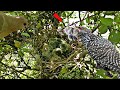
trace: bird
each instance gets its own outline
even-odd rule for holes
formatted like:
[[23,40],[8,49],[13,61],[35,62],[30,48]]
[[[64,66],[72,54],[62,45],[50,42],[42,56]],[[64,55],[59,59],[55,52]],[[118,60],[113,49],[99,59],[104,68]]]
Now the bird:
[[120,54],[113,43],[112,43],[108,40],[102,37],[100,37],[96,35],[93,34],[90,29],[85,28],[87,27],[80,26],[78,27],[67,27],[64,29],[63,30],[66,35],[68,35],[68,38],[71,40],[77,40],[78,42],[82,42],[84,46],[88,52],[88,53],[96,62],[98,67],[105,70],[117,72],[118,74],[118,79],[120,79]]
[[0,39],[1,39],[9,35],[9,34],[18,30],[24,29],[28,26],[28,22],[26,18],[22,16],[14,16],[6,15],[5,13],[1,12],[0,13]]

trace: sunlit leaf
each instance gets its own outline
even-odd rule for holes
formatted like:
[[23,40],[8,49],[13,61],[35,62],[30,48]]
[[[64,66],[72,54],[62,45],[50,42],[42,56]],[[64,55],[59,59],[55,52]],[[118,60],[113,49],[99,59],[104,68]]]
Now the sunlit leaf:
[[68,71],[66,67],[63,67],[61,71],[60,70],[60,74],[63,74],[67,72]]
[[105,75],[105,70],[99,69],[101,70],[97,70],[97,73],[95,73],[102,77],[104,78],[108,77]]
[[21,33],[21,35],[28,37],[29,37],[31,36],[27,33]]
[[104,14],[109,15],[114,15],[115,13],[115,11],[105,11]]
[[102,35],[103,34],[107,32],[107,26],[105,25],[101,25],[99,29],[99,31]]
[[18,50],[18,56],[19,54],[22,58],[24,56],[23,52],[20,50],[19,52]]
[[110,34],[108,39],[112,42],[116,44],[120,42],[120,32],[116,30],[113,30]]
[[14,40],[14,43],[15,47],[20,48],[21,46],[21,42],[20,42],[16,40]]
[[120,23],[120,16],[115,16],[114,20],[115,22]]
[[100,18],[102,24],[106,25],[107,26],[111,26],[113,23],[113,19],[109,18]]

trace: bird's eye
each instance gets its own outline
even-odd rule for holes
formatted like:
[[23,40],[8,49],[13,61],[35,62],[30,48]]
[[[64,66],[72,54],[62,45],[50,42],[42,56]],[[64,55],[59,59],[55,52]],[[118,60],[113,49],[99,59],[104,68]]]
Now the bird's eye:
[[25,26],[26,26],[26,23],[22,24]]

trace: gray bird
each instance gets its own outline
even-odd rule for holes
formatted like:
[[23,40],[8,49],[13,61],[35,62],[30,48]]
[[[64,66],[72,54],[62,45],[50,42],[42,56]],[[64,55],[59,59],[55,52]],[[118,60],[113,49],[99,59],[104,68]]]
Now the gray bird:
[[88,54],[96,61],[97,65],[97,67],[98,65],[100,69],[101,68],[105,70],[109,70],[114,71],[119,73],[118,78],[120,78],[120,53],[117,51],[115,46],[108,40],[104,38],[97,36],[92,33],[91,32],[90,30],[84,27],[72,28],[74,27],[67,27],[63,30],[65,34],[67,34],[69,39],[72,40],[77,40],[79,42],[80,40],[88,51]]

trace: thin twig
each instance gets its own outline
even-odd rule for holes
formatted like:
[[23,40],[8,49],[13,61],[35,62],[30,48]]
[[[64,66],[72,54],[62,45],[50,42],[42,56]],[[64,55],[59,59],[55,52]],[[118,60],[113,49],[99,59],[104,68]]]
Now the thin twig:
[[[73,23],[68,26],[71,26],[79,22],[81,21],[76,21],[76,22]],[[85,17],[83,20],[82,18],[81,22],[86,19]],[[89,18],[93,16],[94,16],[96,15],[93,15],[89,16]]]
[[79,15],[80,23],[81,21],[80,10],[79,12],[78,10]]
[[77,21],[75,22],[68,26],[71,26],[81,21]]
[[92,34],[95,30],[96,32],[96,28],[97,30],[100,26],[100,24],[98,24],[98,26],[93,29],[92,32]]
[[[93,33],[95,31],[97,31],[95,30],[99,28],[101,24],[97,24],[99,25],[93,29],[92,32]],[[103,17],[107,16],[105,15],[105,13]],[[95,13],[94,15],[96,15]],[[99,12],[99,14],[100,14],[100,13]]]
[[67,17],[70,17],[74,12],[73,10]]
[[88,12],[87,10],[82,20],[81,21],[85,20],[87,18],[85,18]]

